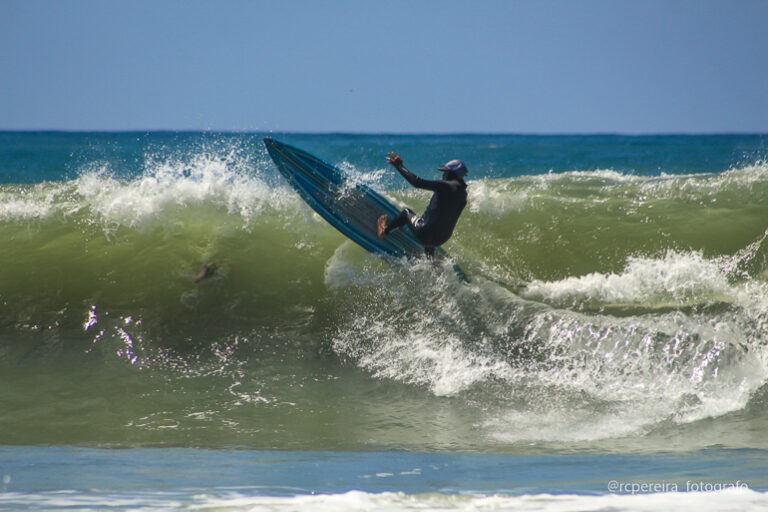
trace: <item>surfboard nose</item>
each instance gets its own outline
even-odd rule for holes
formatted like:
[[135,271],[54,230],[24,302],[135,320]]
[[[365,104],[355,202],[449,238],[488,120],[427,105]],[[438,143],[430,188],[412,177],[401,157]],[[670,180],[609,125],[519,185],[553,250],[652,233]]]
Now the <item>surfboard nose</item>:
[[263,140],[268,151],[273,151],[271,150],[279,151],[283,151],[286,149],[286,145],[270,137],[264,137]]

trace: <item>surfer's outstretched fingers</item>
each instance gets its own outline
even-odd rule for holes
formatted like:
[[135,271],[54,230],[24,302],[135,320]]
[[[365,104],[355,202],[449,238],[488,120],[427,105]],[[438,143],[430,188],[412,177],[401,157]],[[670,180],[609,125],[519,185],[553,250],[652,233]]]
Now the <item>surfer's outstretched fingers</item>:
[[389,163],[396,167],[399,167],[403,165],[403,160],[400,156],[393,152],[388,153],[388,159],[387,159]]

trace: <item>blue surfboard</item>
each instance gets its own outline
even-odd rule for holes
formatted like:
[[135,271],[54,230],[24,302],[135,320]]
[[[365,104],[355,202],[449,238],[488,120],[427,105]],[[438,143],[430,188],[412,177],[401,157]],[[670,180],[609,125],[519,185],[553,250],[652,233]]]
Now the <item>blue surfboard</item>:
[[[391,219],[399,214],[400,208],[364,184],[354,182],[341,170],[299,149],[266,137],[264,141],[270,156],[281,173],[313,210],[343,234],[370,252],[395,257],[417,258],[424,256],[424,247],[407,227],[395,230],[382,240],[377,237],[377,218],[386,213]],[[466,274],[455,264],[454,268],[461,279],[468,281]],[[441,248],[436,248],[436,254],[447,258],[447,253]]]

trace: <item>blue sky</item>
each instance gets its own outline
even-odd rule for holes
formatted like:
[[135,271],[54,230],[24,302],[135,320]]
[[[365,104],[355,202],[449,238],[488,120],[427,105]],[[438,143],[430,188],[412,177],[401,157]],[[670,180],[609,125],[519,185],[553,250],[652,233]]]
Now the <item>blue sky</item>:
[[0,129],[129,130],[170,129],[377,132],[656,133],[768,132],[768,1],[756,0],[468,1],[331,1],[220,1],[0,0]]

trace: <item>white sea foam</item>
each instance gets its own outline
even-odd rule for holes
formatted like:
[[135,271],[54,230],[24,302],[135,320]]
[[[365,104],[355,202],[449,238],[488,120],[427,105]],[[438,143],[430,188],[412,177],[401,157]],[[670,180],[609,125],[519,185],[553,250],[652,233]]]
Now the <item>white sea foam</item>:
[[73,199],[66,197],[69,188],[66,184],[54,183],[43,183],[32,186],[6,186],[0,189],[0,220],[29,220],[46,218],[55,213],[71,214],[79,210],[80,206]]
[[673,510],[696,510],[700,512],[721,512],[737,510],[744,512],[761,512],[768,507],[768,494],[740,487],[700,492],[684,492],[686,483],[670,484],[666,486],[677,491],[594,495],[582,494],[535,494],[515,495],[493,494],[445,494],[441,493],[409,494],[398,492],[375,493],[359,491],[331,494],[304,494],[293,496],[255,496],[235,491],[223,493],[183,493],[179,492],[111,493],[96,494],[71,491],[30,494],[10,492],[0,494],[0,504],[23,508],[38,508],[50,510],[67,509],[138,509],[146,511],[165,510],[194,510],[243,511],[258,510],[281,511],[328,511],[336,512],[370,510],[387,512],[424,511],[492,511],[513,510],[519,512],[572,512],[609,510],[619,512],[667,512]]
[[550,282],[535,280],[528,284],[521,292],[525,298],[545,301],[558,306],[578,307],[587,304],[635,304],[653,306],[681,306],[698,303],[705,304],[720,300],[732,302],[742,296],[742,289],[729,283],[729,277],[718,262],[705,259],[700,252],[682,253],[669,251],[662,258],[630,257],[624,270],[620,273],[591,273],[583,276],[569,277],[562,280]]
[[[348,259],[344,277],[336,269],[325,277],[337,286],[358,288],[339,292],[356,298],[348,306],[349,318],[334,338],[334,348],[377,377],[425,386],[438,396],[468,394],[486,405],[479,422],[489,439],[504,443],[589,441],[642,434],[665,422],[686,423],[742,409],[758,387],[768,380],[768,351],[763,342],[767,308],[762,284],[732,285],[721,265],[695,253],[669,253],[661,259],[633,258],[624,273],[567,279],[551,283],[534,282],[525,290],[526,301],[490,282],[477,279],[470,287],[453,281],[425,266],[376,271],[377,279],[365,279],[370,270]],[[582,313],[568,308],[575,304],[618,302],[650,305],[638,313],[621,316]],[[695,313],[699,300],[703,306],[724,302],[721,313]],[[678,310],[687,304],[694,308],[690,313]],[[329,269],[344,267],[337,260]]]
[[[406,275],[414,288],[403,288],[400,282],[383,285],[391,296],[380,304],[374,296],[373,302],[358,302],[351,310],[350,324],[341,328],[334,342],[335,348],[340,352],[354,355],[359,365],[373,372],[376,377],[397,380],[429,387],[437,396],[454,395],[477,383],[507,372],[507,363],[472,350],[464,345],[463,327],[448,320],[441,312],[441,308],[445,313],[459,305],[450,299],[444,301],[437,297],[437,303],[415,305],[411,291],[444,286],[462,295],[459,283],[449,264],[439,270],[426,262],[389,268],[389,279],[397,280]],[[346,288],[352,286],[375,290],[382,287],[382,275],[387,275],[387,269],[357,264],[353,257],[356,251],[347,249],[337,251],[326,267],[326,282],[340,294],[345,296]]]
[[480,213],[500,217],[510,212],[519,211],[523,210],[527,206],[529,199],[529,192],[526,190],[510,190],[512,183],[509,179],[502,182],[490,182],[487,180],[480,180],[472,183],[468,190],[469,192],[469,208],[472,213]]
[[286,197],[284,190],[271,188],[257,175],[249,173],[238,160],[230,160],[225,156],[204,153],[195,155],[183,160],[164,160],[156,162],[149,161],[147,169],[140,177],[127,181],[117,179],[111,176],[107,169],[97,169],[84,173],[76,182],[76,192],[97,216],[105,221],[120,225],[135,226],[173,207],[207,203],[226,210],[230,215],[238,215],[247,223],[266,205],[279,205]]
[[80,170],[78,178],[65,182],[46,182],[30,186],[20,185],[7,185],[0,189],[0,220],[20,220],[43,219],[53,216],[66,216],[80,212],[88,212],[91,221],[108,226],[138,227],[148,221],[160,219],[169,210],[205,204],[242,219],[246,226],[267,207],[287,212],[301,207],[297,196],[281,181],[275,180],[272,171],[264,172],[268,165],[266,161],[243,153],[235,146],[173,154],[146,154],[141,174],[129,178],[121,175],[105,163],[93,162]]
[[599,204],[611,199],[623,199],[632,204],[642,204],[653,206],[649,201],[684,201],[708,205],[716,204],[721,196],[737,197],[742,201],[752,196],[761,197],[762,189],[755,186],[768,183],[768,162],[759,161],[752,164],[730,169],[720,174],[680,174],[670,175],[662,173],[657,176],[640,176],[622,173],[609,169],[555,173],[509,178],[472,180],[469,187],[469,210],[474,213],[489,215],[499,218],[509,213],[519,213],[530,208],[535,208],[541,199],[550,199],[565,205],[575,202]]
[[201,509],[212,508],[219,510],[265,509],[282,511],[305,510],[339,511],[352,510],[408,511],[417,510],[488,511],[513,510],[519,512],[563,512],[595,510],[665,512],[672,510],[695,510],[703,512],[713,512],[739,510],[746,512],[764,510],[768,503],[768,495],[747,489],[730,489],[721,491],[689,493],[681,492],[667,492],[651,494],[561,495],[540,494],[516,496],[494,495],[458,495],[432,494],[412,495],[401,493],[372,493],[353,491],[341,494],[332,494],[315,496],[240,498],[216,500],[209,505],[203,505]]

